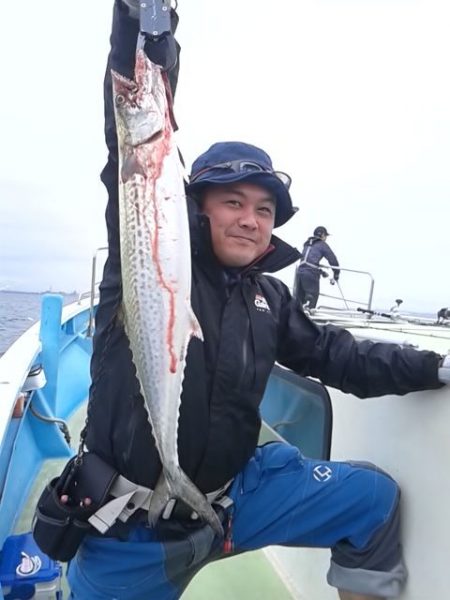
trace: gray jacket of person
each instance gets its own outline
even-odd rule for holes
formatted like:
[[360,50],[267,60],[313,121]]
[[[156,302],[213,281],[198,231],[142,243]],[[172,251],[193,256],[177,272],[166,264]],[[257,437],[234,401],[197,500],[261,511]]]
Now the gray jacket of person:
[[[300,271],[307,271],[316,274],[317,278],[320,278],[321,270],[307,263],[318,266],[323,257],[326,259],[331,267],[339,266],[338,259],[327,243],[318,237],[312,236],[305,242],[302,253],[302,261],[299,267]],[[333,269],[333,275],[335,280],[339,279],[340,269]]]

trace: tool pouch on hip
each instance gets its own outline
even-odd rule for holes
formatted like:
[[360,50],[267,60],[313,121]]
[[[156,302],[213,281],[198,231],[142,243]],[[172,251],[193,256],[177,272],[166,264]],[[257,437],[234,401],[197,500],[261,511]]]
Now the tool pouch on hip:
[[[87,519],[104,504],[108,497],[110,489],[118,474],[115,470],[96,455],[91,453],[87,453],[79,457],[75,456],[66,465],[60,476],[53,479],[47,484],[38,501],[35,511],[32,527],[34,539],[41,550],[51,558],[65,562],[71,559],[75,554],[84,537],[92,527]],[[63,495],[69,496],[66,504],[59,501]],[[91,501],[89,505],[85,506],[82,501],[88,497]]]

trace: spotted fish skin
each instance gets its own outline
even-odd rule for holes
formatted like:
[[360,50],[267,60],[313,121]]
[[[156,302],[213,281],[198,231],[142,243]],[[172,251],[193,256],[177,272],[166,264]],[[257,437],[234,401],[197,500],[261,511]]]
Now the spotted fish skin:
[[170,498],[183,499],[201,519],[209,523],[218,534],[223,535],[222,525],[207,499],[180,468],[178,457],[178,423],[187,348],[192,335],[202,339],[201,329],[190,305],[191,279],[191,262],[189,228],[182,167],[174,138],[171,99],[160,67],[151,63],[142,50],[136,52],[135,79],[131,81],[112,70],[113,95],[119,153],[119,211],[124,324],[150,424],[162,465],[162,473],[150,502],[149,523],[155,524]]

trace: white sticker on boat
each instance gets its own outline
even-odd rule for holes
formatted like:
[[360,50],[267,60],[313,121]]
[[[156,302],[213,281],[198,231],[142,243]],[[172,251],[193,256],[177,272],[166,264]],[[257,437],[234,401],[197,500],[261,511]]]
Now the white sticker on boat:
[[16,568],[16,575],[23,577],[31,576],[35,574],[40,570],[42,565],[41,558],[37,555],[31,556],[26,553],[22,551],[21,553],[22,557],[21,561]]

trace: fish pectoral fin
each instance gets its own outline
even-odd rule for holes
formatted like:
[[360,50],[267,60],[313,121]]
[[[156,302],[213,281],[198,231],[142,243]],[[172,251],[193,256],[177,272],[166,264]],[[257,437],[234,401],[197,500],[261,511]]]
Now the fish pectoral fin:
[[140,162],[136,153],[131,150],[123,159],[120,172],[121,178],[122,183],[127,183],[133,176],[138,175],[143,176],[141,177],[146,178],[146,173]]
[[150,526],[155,526],[155,525],[168,503],[171,497],[169,486],[163,471],[162,471],[152,495],[148,511],[148,522]]
[[190,337],[196,337],[202,341],[204,341],[204,339],[201,327],[195,314],[190,306],[189,307],[188,309],[189,313],[191,326]]

